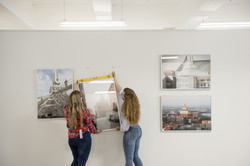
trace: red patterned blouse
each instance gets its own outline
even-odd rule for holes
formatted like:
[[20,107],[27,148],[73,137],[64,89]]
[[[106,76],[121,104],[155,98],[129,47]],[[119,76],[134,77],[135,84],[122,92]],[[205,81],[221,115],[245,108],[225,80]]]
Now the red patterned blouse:
[[79,130],[82,129],[83,134],[85,132],[89,132],[94,134],[97,133],[97,130],[93,124],[92,121],[91,115],[88,109],[82,111],[82,127],[81,127],[80,120],[80,116],[77,117],[78,125],[79,126],[76,130],[72,130],[70,129],[68,124],[69,118],[69,114],[67,105],[66,104],[63,108],[63,111],[67,122],[68,134],[69,138],[74,138],[79,136]]

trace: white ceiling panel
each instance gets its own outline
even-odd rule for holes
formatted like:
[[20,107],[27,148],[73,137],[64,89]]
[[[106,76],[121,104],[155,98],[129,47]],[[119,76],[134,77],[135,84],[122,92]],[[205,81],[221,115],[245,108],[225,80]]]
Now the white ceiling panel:
[[[113,21],[122,20],[126,21],[127,26],[117,29],[132,30],[196,30],[200,22],[215,22],[250,21],[250,0],[21,0],[0,0],[1,9],[0,12],[0,29],[28,29],[53,30],[77,29],[75,28],[64,28],[60,27],[60,21],[64,20],[85,21],[105,21],[109,20]],[[106,27],[105,29],[110,29]]]

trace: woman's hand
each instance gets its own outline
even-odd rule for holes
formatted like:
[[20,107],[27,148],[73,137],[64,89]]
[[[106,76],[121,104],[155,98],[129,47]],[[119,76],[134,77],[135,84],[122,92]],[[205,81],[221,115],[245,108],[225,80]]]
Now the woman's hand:
[[116,126],[115,129],[118,131],[120,131],[120,126]]
[[77,80],[74,86],[74,90],[78,90],[79,86],[79,84]]
[[96,134],[99,134],[103,131],[98,129]]
[[115,72],[113,70],[112,74],[115,79]]
[[112,74],[114,78],[115,85],[117,93],[118,91],[119,93],[122,89],[120,85],[119,84],[116,79],[116,75],[114,71],[113,70]]

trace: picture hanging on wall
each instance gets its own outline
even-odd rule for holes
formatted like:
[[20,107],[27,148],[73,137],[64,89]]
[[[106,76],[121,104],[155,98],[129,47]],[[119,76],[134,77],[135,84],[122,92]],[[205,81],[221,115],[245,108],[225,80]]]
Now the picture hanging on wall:
[[105,75],[107,76],[102,76],[98,77],[83,79],[78,80],[79,84],[79,88],[83,98],[84,106],[89,109],[90,113],[91,113],[93,122],[97,129],[100,129],[104,131],[113,130],[114,130],[116,126],[120,126],[119,114],[118,107],[118,103],[115,85],[113,76],[111,75]]
[[162,96],[161,99],[161,131],[165,132],[169,131],[198,130],[210,131],[211,129],[211,97],[209,96]]
[[183,90],[185,89],[190,90],[194,89],[201,90],[209,90],[210,88],[211,78],[210,80],[211,75],[210,68],[210,55],[202,54],[200,55],[161,55],[161,89],[164,90]]
[[64,115],[62,109],[65,104],[67,104],[69,96],[72,91],[73,71],[72,69],[38,69],[36,73],[37,89],[37,105],[38,119],[59,118],[64,118]]

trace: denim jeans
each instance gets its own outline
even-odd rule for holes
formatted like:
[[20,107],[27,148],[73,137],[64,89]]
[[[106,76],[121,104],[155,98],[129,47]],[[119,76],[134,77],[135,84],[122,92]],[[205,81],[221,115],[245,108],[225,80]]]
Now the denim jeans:
[[125,152],[126,165],[124,166],[133,166],[133,161],[135,165],[136,166],[143,166],[143,165],[138,155],[139,146],[141,137],[142,135],[142,131],[139,125],[135,125],[137,126],[131,126],[128,131],[124,132],[123,142],[124,154]]
[[91,149],[91,137],[89,132],[85,132],[84,134],[83,132],[83,137],[81,140],[79,136],[74,138],[69,138],[68,142],[72,152],[73,156],[73,161],[71,165],[72,166],[85,166],[86,163]]

